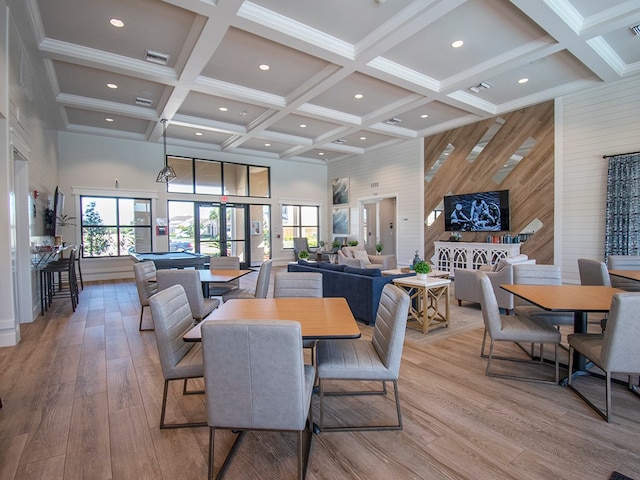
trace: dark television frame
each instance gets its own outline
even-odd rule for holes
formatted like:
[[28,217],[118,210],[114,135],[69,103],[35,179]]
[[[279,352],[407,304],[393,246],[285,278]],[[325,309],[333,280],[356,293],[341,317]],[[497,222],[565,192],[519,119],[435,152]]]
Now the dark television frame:
[[53,223],[53,236],[56,236],[60,234],[59,230],[60,228],[59,224],[59,220],[62,216],[64,211],[64,206],[65,196],[61,189],[57,186],[55,191],[54,198],[54,203],[53,212],[54,216]]
[[[509,190],[497,190],[493,191],[469,193],[444,196],[443,200],[444,206],[444,210],[445,230],[450,231],[498,232],[510,230],[510,205]],[[471,206],[474,200],[484,200],[489,209],[488,214],[484,213],[482,218],[471,219]],[[462,211],[467,220],[462,219],[459,223],[454,223],[451,217],[458,203],[462,206]]]

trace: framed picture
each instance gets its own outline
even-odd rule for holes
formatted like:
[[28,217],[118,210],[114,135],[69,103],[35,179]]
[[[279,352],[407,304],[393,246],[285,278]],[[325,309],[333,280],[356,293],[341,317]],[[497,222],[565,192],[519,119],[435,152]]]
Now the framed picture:
[[349,208],[337,208],[333,210],[333,234],[349,234]]
[[345,177],[332,180],[333,205],[341,205],[349,203],[349,177]]
[[251,221],[250,229],[251,231],[251,235],[259,235],[260,233],[260,222],[258,221]]

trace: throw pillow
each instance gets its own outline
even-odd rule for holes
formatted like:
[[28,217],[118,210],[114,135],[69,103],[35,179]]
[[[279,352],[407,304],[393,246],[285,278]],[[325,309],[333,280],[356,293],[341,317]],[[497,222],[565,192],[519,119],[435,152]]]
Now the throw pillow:
[[360,260],[364,261],[364,264],[371,264],[371,262],[369,259],[367,252],[363,250],[353,250],[352,253],[354,258]]
[[375,277],[381,277],[381,270],[377,268],[365,269],[356,268],[350,267],[346,267],[344,270],[345,273],[359,274],[360,275]]

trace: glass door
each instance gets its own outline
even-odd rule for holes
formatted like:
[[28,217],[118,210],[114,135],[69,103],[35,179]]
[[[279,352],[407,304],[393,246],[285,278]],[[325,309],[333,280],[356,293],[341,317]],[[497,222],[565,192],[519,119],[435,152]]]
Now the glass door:
[[227,252],[223,255],[232,256],[236,256],[240,258],[241,268],[246,268],[250,260],[246,254],[247,250],[246,247],[248,224],[247,205],[239,205],[228,204],[220,206],[223,213],[225,223],[221,238],[221,252]]
[[221,230],[220,226],[221,208],[219,204],[203,203],[197,204],[198,216],[197,214],[199,226],[196,251],[211,256],[221,256]]

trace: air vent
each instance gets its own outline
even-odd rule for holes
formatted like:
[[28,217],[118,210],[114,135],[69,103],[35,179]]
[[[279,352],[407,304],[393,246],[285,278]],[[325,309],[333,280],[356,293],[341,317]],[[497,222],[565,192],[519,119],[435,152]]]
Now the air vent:
[[149,107],[152,105],[152,100],[150,99],[145,98],[141,97],[136,97],[135,100],[135,104],[138,105],[142,106]]
[[383,123],[391,125],[396,125],[400,123],[401,123],[402,120],[394,117],[387,120],[383,121]]
[[342,138],[334,141],[332,143],[340,145],[347,143],[347,140]]
[[154,63],[161,65],[167,65],[169,59],[169,55],[163,53],[147,50],[146,52],[145,60]]
[[637,25],[630,27],[630,29],[636,36],[640,36],[640,25]]
[[371,188],[378,188],[379,186],[379,182],[374,182],[370,184],[371,186]]
[[471,87],[468,89],[475,93],[479,93],[482,90],[491,88],[493,85],[487,82],[483,81],[484,82],[481,82],[477,85]]

